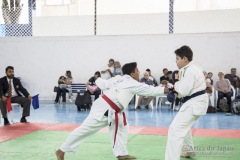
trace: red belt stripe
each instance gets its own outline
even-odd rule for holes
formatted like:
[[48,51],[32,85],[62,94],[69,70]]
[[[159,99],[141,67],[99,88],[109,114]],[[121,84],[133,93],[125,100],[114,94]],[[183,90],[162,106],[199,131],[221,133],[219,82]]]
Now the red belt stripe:
[[[119,107],[111,100],[105,95],[102,95],[102,97],[111,107],[111,108],[115,110],[115,128],[114,141],[113,148],[114,148],[116,140],[116,136],[118,131],[118,113],[121,111]],[[122,112],[123,116],[123,121],[125,127],[127,124],[125,112]]]

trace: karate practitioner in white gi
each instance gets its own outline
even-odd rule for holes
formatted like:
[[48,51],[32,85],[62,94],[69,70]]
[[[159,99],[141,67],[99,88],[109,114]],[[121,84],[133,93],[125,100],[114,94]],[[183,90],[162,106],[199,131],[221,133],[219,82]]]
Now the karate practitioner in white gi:
[[124,110],[128,105],[131,100],[135,94],[146,96],[160,96],[169,92],[168,88],[160,87],[155,87],[144,84],[138,82],[139,78],[139,72],[136,62],[125,64],[122,68],[123,76],[118,76],[105,80],[98,78],[96,81],[97,86],[105,93],[94,102],[88,117],[85,120],[82,125],[74,130],[69,136],[56,153],[58,160],[64,160],[64,152],[71,152],[75,151],[80,144],[87,138],[95,133],[104,127],[109,126],[109,131],[112,137],[112,148],[114,156],[119,159],[135,159],[136,157],[129,155],[127,150],[128,130],[128,126]]
[[[206,84],[202,69],[192,61],[193,54],[191,49],[187,46],[183,46],[175,51],[176,57],[176,63],[179,69],[179,81],[175,83],[174,89],[178,94],[179,99],[184,97],[183,102],[184,102],[181,108],[173,120],[169,128],[168,133],[168,138],[165,155],[165,160],[179,160],[181,155],[182,158],[189,158],[195,156],[194,147],[193,143],[192,138],[191,128],[196,121],[201,115],[205,115],[208,107],[208,97],[206,91]],[[181,154],[182,150],[182,156]]]

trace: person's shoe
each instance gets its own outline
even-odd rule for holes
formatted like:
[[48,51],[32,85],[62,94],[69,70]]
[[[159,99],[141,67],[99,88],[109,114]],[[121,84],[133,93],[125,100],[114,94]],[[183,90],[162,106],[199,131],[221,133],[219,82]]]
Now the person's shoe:
[[136,157],[134,156],[128,155],[124,155],[126,156],[120,156],[116,157],[119,159],[117,160],[128,159],[136,159]]
[[175,110],[178,111],[180,107],[179,106],[175,106]]
[[170,105],[171,103],[168,101],[165,102],[166,105]]
[[4,118],[4,126],[9,125],[10,125],[10,124],[7,118]]
[[146,104],[145,109],[149,109],[149,105],[147,105]]
[[231,114],[233,113],[229,113],[229,112],[224,115],[229,116],[233,115]]
[[59,102],[54,101],[54,104],[57,104]]
[[196,154],[195,152],[188,152],[186,153],[181,155],[181,158],[191,158],[197,155]]
[[135,108],[140,110],[141,108],[142,107],[138,106]]
[[22,117],[20,121],[22,123],[28,123],[25,117]]

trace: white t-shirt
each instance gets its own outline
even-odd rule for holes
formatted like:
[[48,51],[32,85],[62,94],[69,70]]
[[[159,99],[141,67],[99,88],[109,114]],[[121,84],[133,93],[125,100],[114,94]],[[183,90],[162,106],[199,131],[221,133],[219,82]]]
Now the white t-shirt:
[[[108,71],[104,73],[101,73],[101,77],[106,80],[109,80],[107,79],[111,78],[111,76],[109,72]],[[107,67],[101,71],[107,71],[105,70],[110,69],[110,70],[113,74],[114,69],[113,65],[110,67],[109,68],[107,64]]]
[[206,80],[205,78],[206,83],[211,83],[211,81],[208,77]]
[[205,79],[207,87],[211,87],[211,81],[208,77],[207,79]]

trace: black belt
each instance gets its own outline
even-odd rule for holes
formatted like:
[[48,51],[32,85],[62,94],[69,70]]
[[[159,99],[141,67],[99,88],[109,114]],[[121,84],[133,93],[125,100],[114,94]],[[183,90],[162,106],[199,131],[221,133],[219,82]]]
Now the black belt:
[[203,91],[199,91],[195,93],[190,96],[188,96],[181,98],[181,102],[184,103],[192,98],[193,98],[206,93],[206,90],[201,90]]

